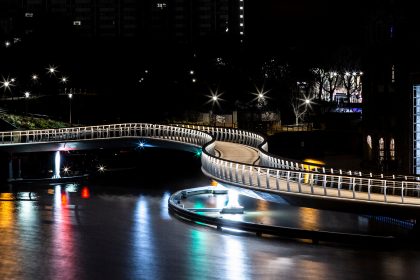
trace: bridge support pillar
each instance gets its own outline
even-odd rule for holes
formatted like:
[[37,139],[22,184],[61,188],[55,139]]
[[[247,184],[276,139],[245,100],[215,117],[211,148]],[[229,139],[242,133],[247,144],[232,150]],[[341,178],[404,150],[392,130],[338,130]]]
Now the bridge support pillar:
[[21,179],[21,158],[16,159],[18,160],[18,170],[17,179]]
[[14,173],[13,170],[13,157],[11,153],[10,156],[8,164],[8,181],[12,181],[14,179],[13,174]]

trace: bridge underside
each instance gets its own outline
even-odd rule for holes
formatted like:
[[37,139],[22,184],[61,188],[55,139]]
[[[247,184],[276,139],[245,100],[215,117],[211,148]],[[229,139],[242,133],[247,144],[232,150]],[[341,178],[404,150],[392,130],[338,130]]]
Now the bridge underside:
[[154,147],[181,150],[195,153],[200,147],[195,145],[173,141],[165,139],[160,139],[144,137],[120,137],[122,138],[95,139],[79,141],[77,140],[61,141],[46,143],[28,143],[8,145],[0,145],[0,152],[15,153],[51,152],[60,151],[85,150],[91,150],[106,149],[130,147],[133,148],[146,148]]
[[292,205],[317,209],[350,213],[367,215],[384,216],[405,219],[413,219],[420,220],[420,209],[416,205],[404,204],[380,203],[369,203],[369,201],[354,200],[341,198],[336,198],[325,196],[310,195],[290,192],[278,192],[271,190],[267,190],[261,191],[260,189],[237,185],[209,176],[213,179],[221,183],[226,187],[236,189],[240,194],[277,203],[282,203],[286,202]]

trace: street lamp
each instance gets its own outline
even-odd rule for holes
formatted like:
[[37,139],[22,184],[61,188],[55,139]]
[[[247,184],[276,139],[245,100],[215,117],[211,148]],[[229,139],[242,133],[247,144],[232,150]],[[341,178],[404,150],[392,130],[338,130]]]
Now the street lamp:
[[47,68],[48,74],[52,75],[56,75],[54,74],[58,71],[57,70],[55,66],[51,66],[51,65]]
[[224,93],[219,93],[217,88],[214,92],[211,88],[210,91],[210,95],[207,95],[208,98],[209,96],[209,100],[205,103],[211,103],[210,117],[211,121],[213,121],[215,127],[216,125],[216,121],[215,119],[213,120],[213,117],[215,117],[215,115],[213,112],[214,105],[217,105],[220,109],[220,105],[219,101],[223,101],[224,100],[219,97]]
[[73,94],[71,93],[68,94],[69,102],[69,122],[71,126],[72,123],[72,100]]
[[24,93],[25,101],[25,114],[29,113],[28,112],[28,100],[30,96],[30,92],[29,91],[25,91]]

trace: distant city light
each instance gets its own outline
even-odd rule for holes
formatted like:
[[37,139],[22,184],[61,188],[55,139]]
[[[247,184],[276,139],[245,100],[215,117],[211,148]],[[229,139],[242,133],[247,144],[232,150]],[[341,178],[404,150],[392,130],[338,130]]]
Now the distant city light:
[[33,78],[31,79],[35,81],[38,80],[38,75],[34,74],[33,74],[31,78]]
[[68,95],[69,99],[72,99],[73,95],[74,94],[70,93]]
[[24,92],[24,94],[25,98],[29,98],[30,97],[30,93],[31,92],[28,91]]
[[66,83],[68,80],[68,78],[66,77],[62,77],[61,80],[62,83]]
[[98,166],[98,171],[100,172],[104,172],[105,170],[105,166],[101,165]]
[[194,73],[194,70],[190,70],[190,75],[194,75],[195,71]]
[[0,82],[1,84],[0,88],[4,88],[4,90],[10,90],[10,87],[13,85],[11,81],[7,79],[2,79],[4,80]]
[[56,67],[52,66],[49,66],[47,69],[49,74],[52,75],[56,73],[57,72]]
[[6,48],[10,46],[12,44],[8,41],[4,41],[6,42],[4,43]]
[[192,80],[193,84],[194,83],[197,81],[194,77]]

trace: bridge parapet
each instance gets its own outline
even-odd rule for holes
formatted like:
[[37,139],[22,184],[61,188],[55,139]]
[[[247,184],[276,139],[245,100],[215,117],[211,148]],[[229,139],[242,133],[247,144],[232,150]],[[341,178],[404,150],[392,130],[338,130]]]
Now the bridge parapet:
[[[308,167],[302,163],[277,156],[268,153],[266,139],[259,134],[236,129],[198,126],[179,126],[139,123],[117,124],[56,129],[0,132],[0,146],[4,147],[37,143],[61,142],[133,137],[138,138],[151,138],[171,141],[203,147],[202,160],[202,170],[208,176],[224,182],[256,190],[283,193],[292,193],[300,195],[305,195],[391,204],[420,206],[420,182],[417,177],[401,176],[386,177],[382,175],[364,174],[356,172],[328,169],[315,165]],[[214,156],[215,140],[244,144],[256,148],[260,156],[260,165],[255,165],[231,161]]]

